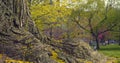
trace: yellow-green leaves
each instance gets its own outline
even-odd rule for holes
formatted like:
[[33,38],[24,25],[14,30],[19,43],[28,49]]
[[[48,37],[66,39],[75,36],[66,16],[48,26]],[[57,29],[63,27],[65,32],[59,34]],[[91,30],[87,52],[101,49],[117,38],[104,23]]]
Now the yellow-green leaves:
[[56,26],[60,26],[62,23],[67,21],[66,17],[71,14],[71,9],[69,9],[64,6],[59,6],[59,4],[60,3],[56,2],[52,5],[48,4],[41,4],[33,5],[31,6],[31,10],[32,18],[40,29],[43,29],[45,25],[49,27],[50,26],[55,27]]

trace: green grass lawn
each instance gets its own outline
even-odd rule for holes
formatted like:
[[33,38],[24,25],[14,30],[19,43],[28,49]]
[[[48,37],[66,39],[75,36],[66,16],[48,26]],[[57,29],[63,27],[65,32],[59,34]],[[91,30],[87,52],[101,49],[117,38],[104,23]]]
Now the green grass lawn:
[[99,52],[104,54],[110,57],[120,58],[120,46],[117,44],[109,44],[111,45],[101,46],[100,45],[101,50],[100,48]]

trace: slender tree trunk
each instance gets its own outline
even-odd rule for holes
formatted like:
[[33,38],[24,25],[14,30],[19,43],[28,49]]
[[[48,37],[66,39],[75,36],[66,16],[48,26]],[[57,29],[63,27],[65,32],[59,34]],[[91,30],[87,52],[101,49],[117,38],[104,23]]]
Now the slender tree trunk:
[[100,48],[98,37],[95,37],[96,43],[96,49],[99,50]]
[[[119,36],[118,39],[119,37],[118,43],[119,41],[119,47],[120,45],[120,32],[119,31]],[[118,29],[120,30],[120,28]]]
[[119,40],[119,47],[120,45],[120,35],[119,38],[118,42]]
[[120,45],[120,40],[119,42],[119,47]]
[[93,37],[94,41],[95,40],[94,48],[95,50],[99,50],[100,48],[98,37],[94,36]]

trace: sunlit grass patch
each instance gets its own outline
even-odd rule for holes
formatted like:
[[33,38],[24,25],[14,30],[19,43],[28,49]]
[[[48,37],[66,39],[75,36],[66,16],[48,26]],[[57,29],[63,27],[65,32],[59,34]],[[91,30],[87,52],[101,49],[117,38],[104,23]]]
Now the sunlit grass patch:
[[99,51],[99,52],[104,54],[110,57],[120,58],[120,46],[117,44],[109,44],[111,45],[101,46],[101,47]]
[[120,46],[117,44],[109,44],[111,45],[101,46],[101,47],[99,51],[101,53],[109,57],[113,57],[113,59],[108,59],[107,63],[120,63],[120,58],[119,60],[120,56]]

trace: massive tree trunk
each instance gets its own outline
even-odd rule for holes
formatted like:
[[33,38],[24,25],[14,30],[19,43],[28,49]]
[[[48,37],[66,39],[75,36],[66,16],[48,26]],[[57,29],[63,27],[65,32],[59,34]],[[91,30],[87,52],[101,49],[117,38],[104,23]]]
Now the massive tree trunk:
[[12,58],[15,59],[30,61],[34,62],[39,63],[41,62],[46,63],[46,61],[50,62],[51,63],[55,63],[54,61],[50,59],[48,54],[49,52],[48,50],[44,50],[48,47],[50,48],[49,46],[42,44],[38,38],[42,38],[41,37],[38,31],[30,17],[27,5],[27,0],[0,0],[0,53],[3,53]]

